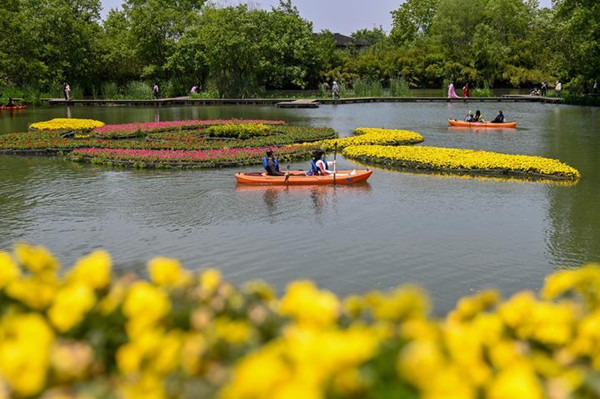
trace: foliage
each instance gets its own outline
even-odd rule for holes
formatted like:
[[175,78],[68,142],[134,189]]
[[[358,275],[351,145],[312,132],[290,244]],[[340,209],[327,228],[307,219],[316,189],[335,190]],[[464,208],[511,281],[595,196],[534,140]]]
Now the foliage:
[[374,145],[391,146],[417,144],[424,141],[423,136],[415,132],[403,130],[391,129],[369,128],[358,128],[354,130],[355,136],[346,137],[337,139],[325,140],[321,144],[324,149],[332,149],[336,145],[341,149],[352,146],[365,145]]
[[408,285],[388,292],[373,292],[341,298],[309,281],[291,282],[280,297],[263,281],[248,282],[240,289],[225,281],[218,270],[208,268],[196,274],[185,269],[177,259],[158,257],[147,262],[148,281],[133,275],[116,277],[109,253],[99,249],[78,260],[70,270],[61,270],[58,260],[44,248],[18,243],[12,253],[0,251],[0,355],[0,368],[3,389],[8,397],[76,397],[131,398],[164,397],[184,399],[200,396],[243,399],[270,397],[302,397],[383,399],[391,397],[414,398],[480,397],[491,398],[586,398],[598,396],[598,340],[600,267],[594,264],[549,275],[540,294],[519,291],[506,300],[495,290],[486,290],[459,300],[455,308],[443,318],[429,316],[430,300],[420,288]]

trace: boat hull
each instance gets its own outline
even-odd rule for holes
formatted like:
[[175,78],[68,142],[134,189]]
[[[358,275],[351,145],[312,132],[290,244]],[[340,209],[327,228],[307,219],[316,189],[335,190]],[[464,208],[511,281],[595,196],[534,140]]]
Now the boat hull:
[[330,185],[334,184],[341,185],[346,185],[358,183],[366,181],[372,174],[373,170],[361,170],[354,173],[351,171],[340,171],[336,173],[335,182],[333,175],[321,176],[306,176],[306,172],[300,171],[291,171],[289,178],[282,176],[269,176],[262,173],[239,173],[235,175],[237,182],[241,184],[266,185],[286,185],[290,186],[303,185]]
[[453,120],[447,120],[450,126],[460,127],[479,128],[517,128],[517,122],[496,123],[486,122],[468,122]]

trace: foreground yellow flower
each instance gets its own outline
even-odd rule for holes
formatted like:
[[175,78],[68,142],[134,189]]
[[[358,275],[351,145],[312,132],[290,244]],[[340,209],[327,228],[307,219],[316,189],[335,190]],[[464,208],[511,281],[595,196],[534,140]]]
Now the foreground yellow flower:
[[148,267],[151,280],[158,286],[171,287],[180,287],[189,284],[191,281],[189,273],[184,270],[180,262],[175,259],[166,258],[158,257],[160,258],[155,258],[149,262]]
[[291,316],[299,323],[305,323],[321,325],[326,325],[332,323],[336,320],[340,308],[340,304],[336,296],[330,292],[326,291],[319,291],[313,283],[309,281],[300,281],[289,284],[287,288],[286,293],[281,302],[280,306],[280,310],[283,315]]
[[15,253],[16,257],[23,267],[34,273],[40,274],[41,273],[54,273],[59,267],[59,263],[55,257],[43,247],[24,244],[15,244]]
[[344,138],[326,140],[320,143],[324,149],[332,149],[337,144],[338,148],[340,149],[352,146],[367,145],[397,146],[401,145],[416,144],[424,141],[423,136],[418,133],[406,130],[390,129],[366,128],[358,128],[354,130],[355,136],[346,137]]
[[0,323],[0,374],[18,395],[31,396],[41,392],[45,386],[50,355],[50,348],[54,335],[42,316],[32,313],[4,317]]
[[43,130],[45,131],[50,130],[90,130],[99,127],[104,126],[104,123],[100,121],[88,119],[62,118],[56,118],[49,121],[35,123],[30,125],[30,129]]
[[89,255],[78,260],[69,275],[69,279],[75,282],[84,284],[94,289],[103,289],[110,283],[111,271],[111,259],[109,254],[105,251],[101,250],[97,250]]
[[88,311],[94,306],[96,299],[94,293],[91,288],[82,284],[72,284],[59,291],[52,306],[48,311],[48,315],[54,326],[60,331],[64,332],[70,330],[81,322]]
[[2,288],[10,282],[16,280],[20,275],[20,270],[13,260],[11,256],[6,252],[0,251],[0,288]]
[[169,298],[165,293],[148,283],[139,281],[133,284],[125,300],[123,307],[123,312],[129,319],[128,332],[132,337],[144,331],[145,329],[153,326],[163,318],[171,309]]

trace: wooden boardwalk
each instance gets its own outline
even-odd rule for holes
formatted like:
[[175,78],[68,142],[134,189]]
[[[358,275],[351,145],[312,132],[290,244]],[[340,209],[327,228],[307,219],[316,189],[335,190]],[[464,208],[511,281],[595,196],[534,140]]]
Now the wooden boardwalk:
[[301,100],[288,101],[280,102],[275,105],[279,108],[319,108],[320,103],[316,100],[309,100],[299,99]]
[[273,105],[283,108],[318,108],[320,104],[326,105],[343,104],[378,103],[415,103],[424,102],[447,103],[471,103],[494,102],[506,103],[513,102],[546,103],[558,104],[563,101],[556,98],[522,95],[507,95],[500,97],[476,97],[452,99],[441,97],[370,97],[331,99],[302,99],[298,100],[282,99],[206,99],[182,97],[147,100],[84,100],[43,99],[42,102],[55,106],[137,106],[156,107],[176,105],[216,106],[225,105]]

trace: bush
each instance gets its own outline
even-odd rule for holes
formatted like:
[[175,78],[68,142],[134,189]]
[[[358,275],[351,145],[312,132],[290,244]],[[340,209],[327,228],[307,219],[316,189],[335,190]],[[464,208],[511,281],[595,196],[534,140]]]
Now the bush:
[[411,97],[410,89],[409,88],[409,84],[402,78],[392,78],[389,82],[389,90],[390,96],[395,97]]
[[471,91],[471,96],[474,97],[492,97],[492,91],[489,86],[490,85],[485,84],[483,88],[476,88]]
[[353,83],[354,93],[355,97],[383,97],[383,87],[380,81],[376,80],[366,79],[358,79]]
[[152,99],[153,97],[152,85],[145,82],[139,81],[132,81],[127,84],[123,92],[123,97],[129,99]]

